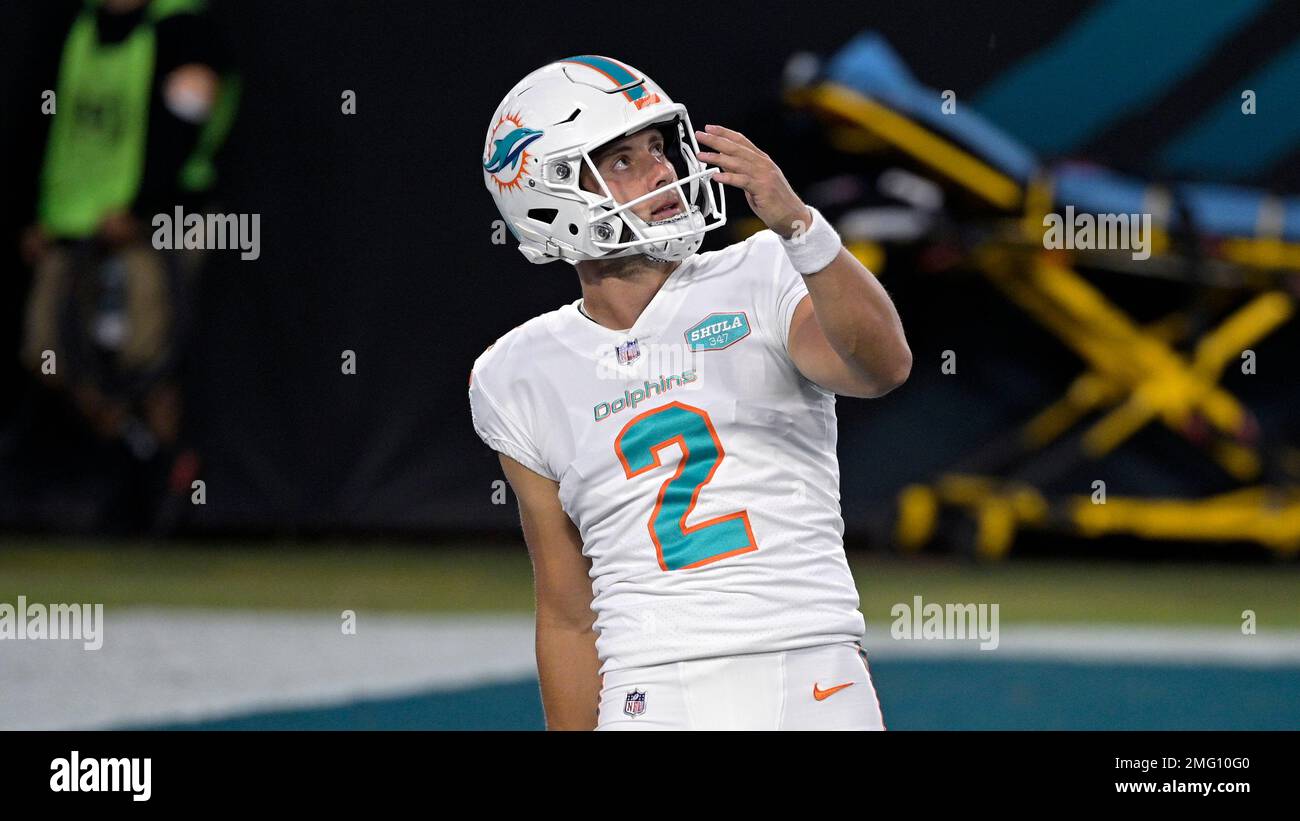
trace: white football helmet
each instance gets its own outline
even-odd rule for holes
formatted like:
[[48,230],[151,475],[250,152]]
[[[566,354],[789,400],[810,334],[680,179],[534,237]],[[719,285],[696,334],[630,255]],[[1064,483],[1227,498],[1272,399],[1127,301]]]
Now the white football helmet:
[[[710,178],[721,169],[706,166],[696,157],[699,150],[687,112],[641,71],[606,57],[585,54],[556,61],[528,74],[506,95],[494,114],[485,139],[483,166],[485,184],[526,258],[533,263],[603,259],[641,254],[660,260],[681,260],[698,251],[706,232],[725,225],[725,199],[721,185]],[[677,180],[626,203],[616,202],[590,155],[601,145],[653,125],[664,133],[664,153],[676,170]],[[672,218],[648,223],[632,211],[631,207],[675,190],[685,207]],[[584,163],[596,180],[601,193],[583,190],[578,184]]]

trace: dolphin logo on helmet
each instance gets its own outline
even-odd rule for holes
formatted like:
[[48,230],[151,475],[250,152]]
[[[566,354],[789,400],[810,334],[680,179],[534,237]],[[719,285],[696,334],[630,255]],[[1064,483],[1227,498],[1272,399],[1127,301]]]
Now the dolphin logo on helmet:
[[[580,55],[549,63],[522,78],[501,102],[493,116],[483,148],[485,184],[526,259],[539,264],[562,259],[570,263],[642,254],[658,260],[683,260],[698,250],[705,233],[726,224],[725,201],[721,184],[711,179],[720,170],[701,162],[688,112],[645,74],[621,62],[598,55]],[[677,180],[625,203],[617,203],[591,157],[602,145],[653,126],[665,133],[664,156],[675,166]],[[686,208],[665,221],[647,222],[631,210],[635,205],[676,192]],[[590,172],[599,191],[587,191],[578,184],[584,169]]]
[[485,169],[490,173],[497,173],[508,167],[517,167],[523,150],[532,142],[543,135],[542,131],[532,129],[524,127],[517,127],[504,137],[495,140],[493,154],[484,165]]

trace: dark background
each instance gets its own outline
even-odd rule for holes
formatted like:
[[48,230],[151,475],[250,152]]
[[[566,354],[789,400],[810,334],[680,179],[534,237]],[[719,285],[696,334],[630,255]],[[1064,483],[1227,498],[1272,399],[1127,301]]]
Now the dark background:
[[[203,280],[197,345],[187,369],[188,427],[202,454],[209,498],[189,524],[195,530],[302,534],[360,530],[414,532],[517,528],[515,506],[489,503],[499,464],[471,428],[465,382],[475,356],[511,327],[578,296],[577,276],[565,262],[533,267],[514,248],[490,243],[495,209],[483,186],[478,158],[491,112],[518,78],[551,60],[579,53],[606,54],[642,69],[689,108],[697,127],[711,121],[743,130],[777,159],[796,186],[818,159],[795,152],[782,128],[779,94],[782,68],[797,50],[828,56],[864,28],[881,31],[925,83],[967,96],[1048,41],[1094,4],[1085,0],[1044,3],[792,3],[727,6],[719,4],[439,4],[403,2],[212,3],[213,12],[226,28],[244,82],[241,108],[221,160],[223,211],[261,214],[261,258],[242,262],[234,252],[214,253]],[[958,273],[921,281],[905,267],[890,267],[882,277],[900,310],[916,362],[910,382],[880,401],[839,400],[842,488],[848,530],[860,535],[906,481],[925,478],[1056,396],[1081,367],[1059,342],[1002,300],[979,277]],[[5,445],[0,463],[0,522],[12,528],[94,529],[120,468],[6,356],[0,357]],[[39,114],[39,89],[52,88],[57,56],[76,2],[6,3],[0,15],[0,75],[5,166],[3,350],[16,351],[28,274],[15,254],[19,229],[31,219],[45,118]],[[1206,493],[1231,484],[1168,433],[1153,427],[1109,462],[1060,480],[1060,488],[1086,494],[1091,477],[1106,475],[1113,493]],[[1154,132],[1184,122],[1195,112],[1176,102],[1219,76],[1207,71],[1164,99],[1158,123],[1134,117],[1088,144],[1094,158],[1140,173]],[[1270,431],[1287,426],[1288,381],[1276,367],[1247,386],[1229,375],[1224,385],[1249,401]],[[1185,285],[1115,278],[1103,285],[1137,315],[1159,315],[1190,298]],[[1266,37],[1291,17],[1269,12],[1250,37],[1234,39],[1213,57],[1216,70],[1248,68],[1286,40]],[[1294,191],[1295,155],[1252,180]],[[1284,330],[1259,347],[1260,358],[1295,348],[1295,333]],[[961,350],[960,379],[938,375],[940,351]],[[340,353],[356,350],[358,374],[340,374]],[[344,89],[357,92],[356,116],[339,112]],[[729,214],[748,216],[744,198],[732,190]],[[715,231],[703,251],[735,239]]]

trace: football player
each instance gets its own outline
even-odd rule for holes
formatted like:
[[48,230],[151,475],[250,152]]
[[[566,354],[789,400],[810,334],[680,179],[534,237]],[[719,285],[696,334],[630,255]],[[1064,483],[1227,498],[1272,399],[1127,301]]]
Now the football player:
[[[563,260],[576,268],[582,297],[508,331],[479,357],[471,370],[469,393],[475,430],[498,457],[516,496],[535,576],[537,662],[547,727],[554,729],[884,729],[884,723],[862,644],[865,624],[842,544],[835,396],[880,397],[906,381],[912,362],[899,317],[883,286],[843,247],[834,229],[795,193],[774,161],[741,133],[712,124],[696,131],[686,111],[644,73],[608,57],[584,55],[556,61],[529,74],[507,94],[491,119],[483,154],[484,181],[525,257],[536,264]],[[723,184],[739,188],[767,229],[717,252],[698,253],[705,233],[726,223]]]

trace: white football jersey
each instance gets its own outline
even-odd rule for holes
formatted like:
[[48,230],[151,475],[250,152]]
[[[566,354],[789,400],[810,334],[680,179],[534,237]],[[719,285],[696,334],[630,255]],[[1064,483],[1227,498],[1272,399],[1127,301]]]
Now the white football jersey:
[[808,289],[787,258],[778,236],[768,229],[725,249],[691,256],[677,265],[630,330],[615,332],[581,313],[579,300],[526,322],[503,336],[478,358],[471,373],[469,392],[475,430],[489,446],[558,483],[561,504],[580,532],[591,569],[600,673],[684,660],[787,650],[864,638],[865,624],[842,544],[835,396],[801,376],[789,357],[787,342],[792,315]]

